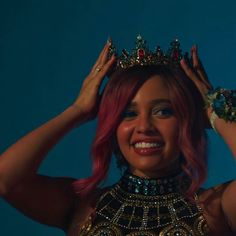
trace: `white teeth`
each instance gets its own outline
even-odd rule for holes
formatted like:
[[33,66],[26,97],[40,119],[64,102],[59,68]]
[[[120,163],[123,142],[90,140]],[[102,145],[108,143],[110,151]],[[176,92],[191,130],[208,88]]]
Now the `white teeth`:
[[151,143],[143,142],[137,142],[139,143],[135,143],[134,147],[137,148],[149,148],[156,147],[160,147],[164,144],[160,143],[153,143],[155,142]]

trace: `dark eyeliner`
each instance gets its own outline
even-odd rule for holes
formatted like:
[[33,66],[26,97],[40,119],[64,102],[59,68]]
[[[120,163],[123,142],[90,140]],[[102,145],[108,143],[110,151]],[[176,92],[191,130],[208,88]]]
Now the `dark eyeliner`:
[[170,107],[166,107],[160,108],[162,107],[158,108],[154,108],[152,113],[156,115],[158,115],[157,113],[159,113],[161,110],[163,112],[164,110],[164,114],[160,114],[162,115],[158,114],[161,116],[169,116],[173,115],[173,111]]
[[124,118],[130,119],[128,118],[132,118],[136,116],[137,116],[137,112],[136,112],[132,110],[127,110],[123,112],[122,117],[122,118],[126,119]]

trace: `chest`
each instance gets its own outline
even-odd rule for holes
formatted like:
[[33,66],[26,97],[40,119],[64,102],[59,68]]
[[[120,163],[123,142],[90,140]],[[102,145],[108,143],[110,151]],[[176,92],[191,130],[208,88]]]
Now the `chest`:
[[[98,216],[94,219],[91,218],[92,209],[88,209],[86,214],[82,217],[75,217],[73,226],[68,233],[68,236],[90,236],[94,235],[99,236],[120,236],[124,235],[131,236],[178,236],[190,236],[198,235],[219,236],[226,235],[228,236],[235,235],[230,232],[228,228],[223,222],[221,217],[219,216],[215,218],[206,214],[204,216],[207,222],[207,225],[203,217],[201,216],[194,218],[193,228],[189,227],[190,222],[185,220],[181,221],[180,226],[177,230],[173,225],[159,227],[155,227],[147,229],[143,228],[143,230],[133,227],[129,226],[128,228],[113,222],[105,217]],[[129,215],[125,220],[132,220]],[[157,225],[161,223],[157,220]],[[207,226],[208,228],[209,232],[207,232]],[[118,216],[115,213],[114,216]],[[140,221],[140,219],[137,220]]]
[[103,194],[97,204],[96,211],[90,207],[84,207],[82,211],[77,215],[80,217],[74,217],[74,227],[67,236],[121,236],[125,235],[130,236],[202,236],[206,235],[211,236],[225,235],[229,236],[233,235],[228,226],[221,208],[220,199],[216,198],[205,201],[204,197],[200,196],[198,201],[192,202],[187,201],[183,196],[177,195],[169,195],[162,197],[149,197],[137,195],[131,195],[116,188]]
[[102,196],[96,209],[95,217],[89,217],[87,221],[83,225],[78,235],[83,236],[95,236],[121,236],[125,235],[130,236],[186,236],[190,236],[207,235],[208,228],[200,209],[198,205],[189,203],[181,195],[169,195],[165,197],[150,197],[135,195],[136,196],[127,195],[123,192],[117,191],[117,188],[116,191],[111,191]]

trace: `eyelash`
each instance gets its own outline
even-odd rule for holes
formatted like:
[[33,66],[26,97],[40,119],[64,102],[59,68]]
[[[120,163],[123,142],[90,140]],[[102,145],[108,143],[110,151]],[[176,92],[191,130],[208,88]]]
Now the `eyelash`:
[[[154,116],[165,117],[163,118],[168,117],[169,117],[173,115],[173,112],[171,108],[161,108],[155,109],[155,107],[152,111],[152,113]],[[138,115],[139,114],[135,111],[133,110],[128,110],[124,112],[122,117],[124,118],[122,119],[132,119]],[[168,114],[162,114],[158,115],[159,112],[163,112],[164,110],[164,113],[168,112],[166,113]]]
[[122,116],[124,119],[130,119],[138,115],[137,114],[136,112],[131,110],[128,110],[124,112]]
[[[163,116],[168,117],[174,114],[173,113],[173,112],[171,108],[162,108],[160,109],[153,109],[153,113],[155,116],[155,113],[159,113],[161,110],[163,113],[163,110],[165,114],[160,115]],[[166,113],[167,111],[167,115]]]

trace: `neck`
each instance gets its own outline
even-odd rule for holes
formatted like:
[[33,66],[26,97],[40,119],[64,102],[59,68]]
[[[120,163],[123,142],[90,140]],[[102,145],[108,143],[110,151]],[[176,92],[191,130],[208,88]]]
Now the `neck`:
[[154,178],[143,178],[139,176],[137,176],[133,174],[128,171],[125,172],[119,183],[120,186],[126,191],[130,193],[136,194],[140,194],[148,196],[162,195],[167,194],[174,193],[178,193],[186,191],[188,186],[190,182],[189,178],[185,178],[187,177],[185,173],[180,170],[179,170],[169,175],[164,177]]

